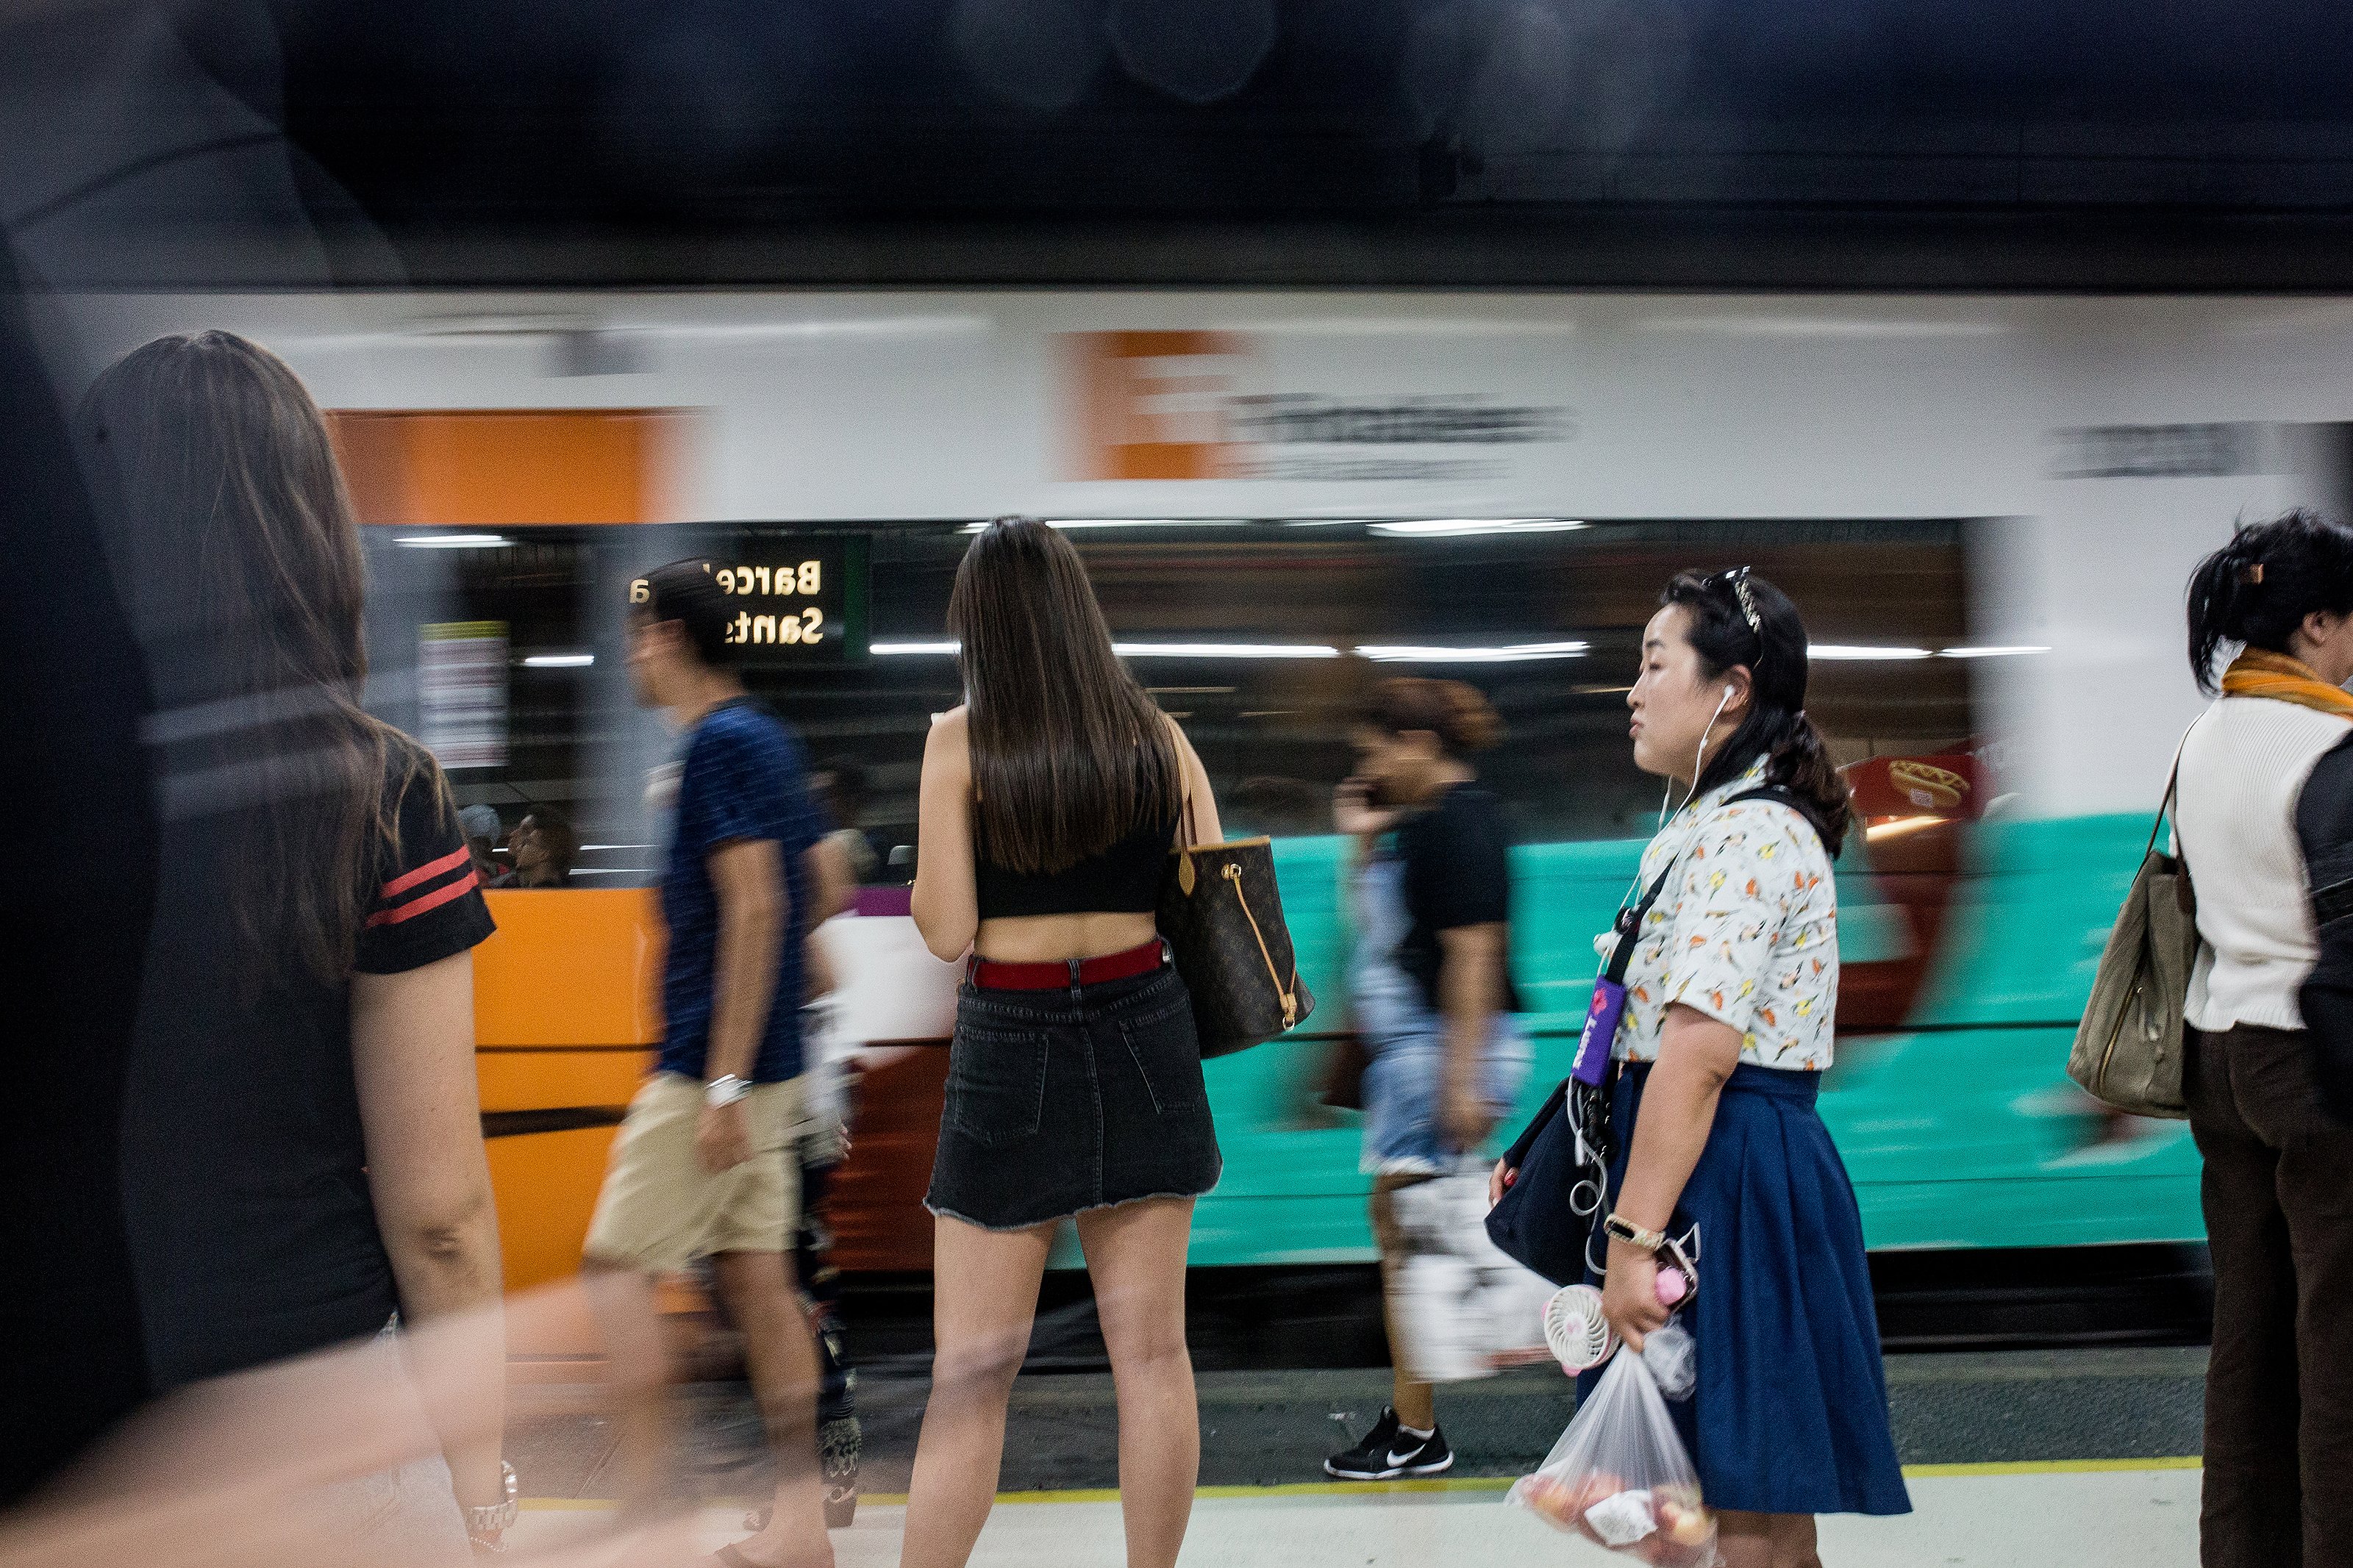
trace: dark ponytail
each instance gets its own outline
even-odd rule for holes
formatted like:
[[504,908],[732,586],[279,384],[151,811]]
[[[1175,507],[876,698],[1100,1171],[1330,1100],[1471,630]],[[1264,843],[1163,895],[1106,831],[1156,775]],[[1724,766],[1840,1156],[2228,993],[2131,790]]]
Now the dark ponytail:
[[1744,773],[1761,754],[1767,759],[1767,784],[1790,793],[1833,858],[1840,853],[1852,819],[1849,792],[1820,732],[1804,710],[1809,674],[1807,635],[1793,603],[1773,584],[1744,569],[1715,574],[1680,573],[1660,596],[1662,605],[1682,606],[1687,613],[1686,637],[1697,655],[1703,678],[1712,679],[1736,666],[1746,666],[1751,674],[1751,700],[1746,716],[1694,784],[1694,795],[1709,791]]
[[2189,656],[2199,688],[2211,696],[2219,692],[2217,657],[2226,642],[2285,655],[2291,637],[2311,613],[2353,614],[2353,532],[2311,511],[2298,509],[2273,521],[2239,529],[2228,545],[2204,559],[2191,574],[2187,595]]

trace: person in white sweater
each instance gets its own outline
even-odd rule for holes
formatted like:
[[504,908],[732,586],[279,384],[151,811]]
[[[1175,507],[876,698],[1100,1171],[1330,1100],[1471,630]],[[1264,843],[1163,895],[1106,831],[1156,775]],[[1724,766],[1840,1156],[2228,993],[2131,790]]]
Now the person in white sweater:
[[2179,770],[2175,845],[2189,868],[2200,943],[2186,1003],[2185,1100],[2204,1166],[2200,1192],[2214,1268],[2214,1331],[2208,1384],[2201,1543],[2202,1568],[2309,1568],[2353,1563],[2353,532],[2307,512],[2242,530],[2192,574],[2188,605],[2190,664],[2201,688],[2219,699],[2185,738]]

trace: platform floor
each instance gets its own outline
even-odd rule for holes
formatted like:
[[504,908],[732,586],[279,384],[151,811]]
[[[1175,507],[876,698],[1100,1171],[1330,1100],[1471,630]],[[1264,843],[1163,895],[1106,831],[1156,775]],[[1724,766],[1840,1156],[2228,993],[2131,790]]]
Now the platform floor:
[[[2127,1461],[2082,1466],[1924,1467],[1908,1475],[1915,1512],[1888,1521],[1833,1517],[1823,1521],[1820,1552],[1828,1568],[2155,1568],[2196,1561],[2200,1471],[2189,1462]],[[1460,1563],[1507,1568],[1620,1562],[1503,1502],[1500,1479],[1404,1487],[1208,1488],[1197,1505],[1181,1563],[1208,1568],[1434,1568]],[[1093,1494],[1008,1494],[992,1516],[972,1561],[976,1568],[1104,1568],[1124,1560],[1118,1503]],[[898,1500],[869,1500],[853,1526],[832,1535],[839,1568],[893,1568],[905,1511]],[[601,1522],[599,1506],[572,1500],[528,1508],[514,1534],[516,1546],[536,1545]],[[702,1517],[705,1542],[712,1547],[742,1537],[740,1510],[712,1507]]]

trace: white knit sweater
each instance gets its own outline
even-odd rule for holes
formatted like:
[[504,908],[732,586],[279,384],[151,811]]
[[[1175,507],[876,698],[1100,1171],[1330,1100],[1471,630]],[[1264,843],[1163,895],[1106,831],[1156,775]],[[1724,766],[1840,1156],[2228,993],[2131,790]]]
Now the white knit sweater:
[[2348,736],[2348,720],[2266,697],[2225,697],[2193,725],[2181,753],[2176,818],[2176,847],[2187,860],[2195,893],[2200,946],[2187,996],[2186,1019],[2201,1031],[2219,1032],[2241,1024],[2297,1030],[2304,1026],[2296,994],[2317,957],[2295,816],[2299,795],[2317,758]]

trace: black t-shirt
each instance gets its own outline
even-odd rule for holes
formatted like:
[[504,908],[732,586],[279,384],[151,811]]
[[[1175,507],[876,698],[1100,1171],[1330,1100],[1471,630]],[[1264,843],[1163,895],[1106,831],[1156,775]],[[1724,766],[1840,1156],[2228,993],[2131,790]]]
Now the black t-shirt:
[[[123,1153],[125,1203],[152,1374],[157,1392],[379,1331],[399,1301],[370,1196],[352,1051],[349,980],[329,984],[290,953],[260,987],[246,981],[228,899],[230,844],[245,841],[220,813],[170,821],[126,1107]],[[372,850],[367,913],[355,944],[355,971],[399,973],[471,948],[493,930],[460,827],[445,808],[438,768],[421,756],[422,767],[398,794],[398,847],[379,838]],[[408,764],[396,747],[387,795]]]
[[[1410,925],[1398,952],[1399,965],[1415,980],[1433,1008],[1439,1007],[1439,979],[1443,954],[1439,933],[1445,931],[1509,921],[1508,835],[1498,796],[1473,782],[1453,785],[1430,806],[1403,818],[1396,830],[1395,842],[1403,865],[1403,891]],[[1501,1008],[1513,1013],[1521,1009],[1506,958],[1501,982]]]

